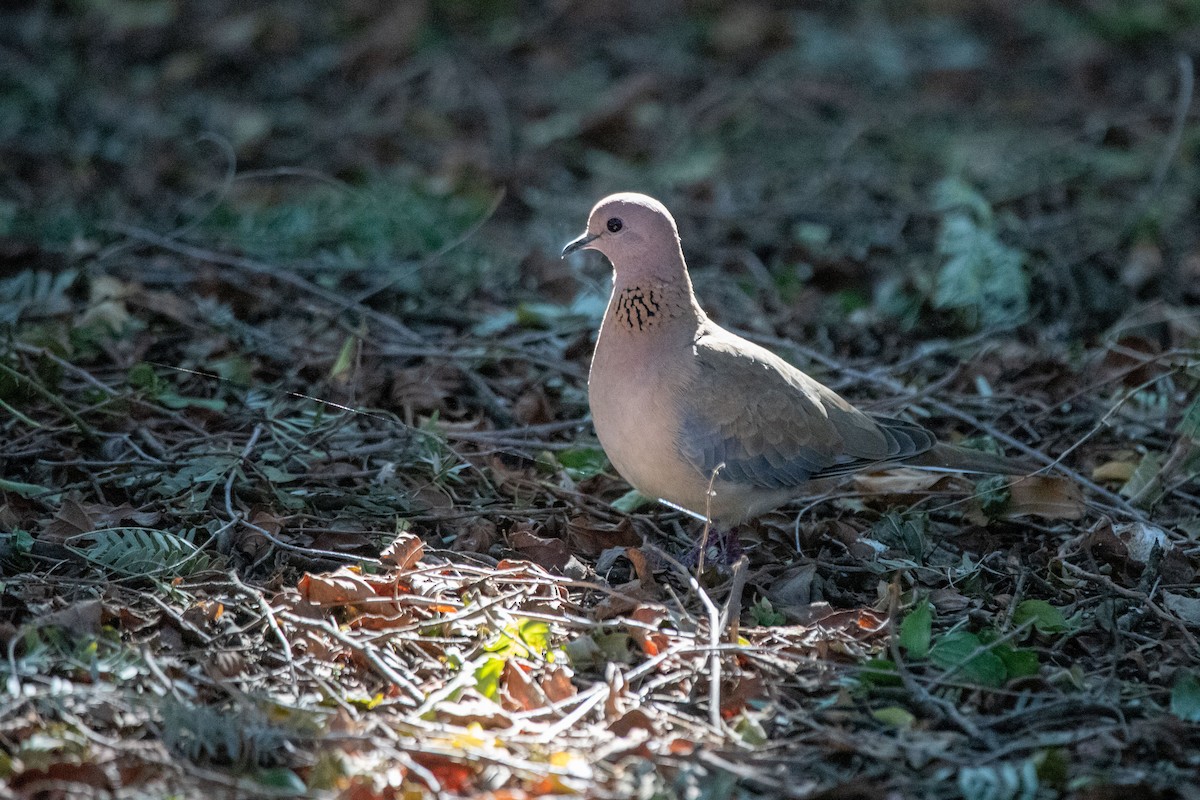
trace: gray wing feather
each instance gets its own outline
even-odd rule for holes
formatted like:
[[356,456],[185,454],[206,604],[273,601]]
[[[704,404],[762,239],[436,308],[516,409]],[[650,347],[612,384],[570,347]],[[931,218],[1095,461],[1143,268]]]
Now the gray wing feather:
[[679,453],[706,477],[720,466],[719,479],[766,489],[797,488],[809,480],[848,474],[867,468],[897,462],[928,450],[936,443],[933,434],[918,425],[895,419],[865,415],[833,392],[767,351],[739,340],[736,344],[719,337],[697,339],[698,374],[678,400],[680,408]]

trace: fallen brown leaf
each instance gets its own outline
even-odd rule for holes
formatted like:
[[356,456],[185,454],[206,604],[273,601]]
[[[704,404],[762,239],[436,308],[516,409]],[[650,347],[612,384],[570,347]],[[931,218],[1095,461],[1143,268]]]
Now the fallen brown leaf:
[[423,557],[424,547],[424,542],[414,534],[406,532],[401,532],[396,537],[380,554],[380,559],[386,563],[390,563],[402,570],[413,568]]

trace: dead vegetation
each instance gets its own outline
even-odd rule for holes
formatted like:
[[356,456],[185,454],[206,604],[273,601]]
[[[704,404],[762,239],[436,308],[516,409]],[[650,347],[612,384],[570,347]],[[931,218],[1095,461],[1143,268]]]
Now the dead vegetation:
[[[95,0],[17,3],[0,13],[0,790],[14,797],[453,797],[1194,798],[1200,766],[1200,516],[1198,129],[1187,53],[1200,34],[1194,3],[917,3],[901,14],[881,4],[487,2],[210,3]],[[606,298],[600,266],[556,259],[598,196],[625,188],[668,199],[680,222],[701,297],[734,326],[861,402],[912,415],[944,436],[1024,452],[1047,471],[1013,484],[897,471],[864,477],[743,526],[746,561],[733,569],[693,569],[700,524],[628,494],[599,451],[584,415],[590,338]]]

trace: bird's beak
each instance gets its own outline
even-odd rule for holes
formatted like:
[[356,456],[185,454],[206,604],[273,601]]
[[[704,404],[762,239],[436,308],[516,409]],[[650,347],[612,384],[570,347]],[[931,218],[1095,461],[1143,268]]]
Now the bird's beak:
[[585,248],[593,241],[599,237],[599,233],[592,234],[585,231],[583,234],[569,243],[563,248],[561,256],[563,258],[572,253]]

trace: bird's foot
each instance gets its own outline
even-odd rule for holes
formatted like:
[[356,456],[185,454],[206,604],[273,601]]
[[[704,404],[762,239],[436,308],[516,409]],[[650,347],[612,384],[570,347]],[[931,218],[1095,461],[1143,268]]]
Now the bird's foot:
[[685,560],[689,565],[704,567],[714,566],[720,569],[728,569],[744,554],[745,550],[738,536],[735,528],[721,529],[712,526],[707,533],[692,549]]

